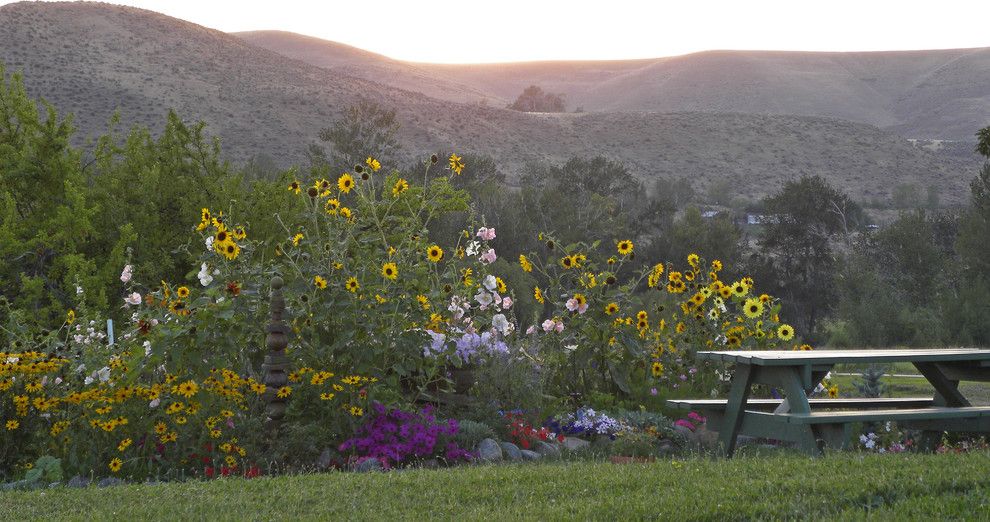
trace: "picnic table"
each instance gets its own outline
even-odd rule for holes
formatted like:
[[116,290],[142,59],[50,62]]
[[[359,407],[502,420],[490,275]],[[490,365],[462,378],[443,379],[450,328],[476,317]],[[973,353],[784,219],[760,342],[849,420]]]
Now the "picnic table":
[[[736,364],[727,399],[668,400],[670,406],[706,412],[710,429],[719,432],[719,441],[726,456],[732,457],[740,434],[794,442],[808,454],[819,455],[823,446],[845,448],[850,438],[851,423],[896,421],[905,428],[923,430],[928,445],[944,431],[981,432],[990,431],[990,406],[973,406],[957,387],[960,380],[990,381],[990,349],[879,349],[868,350],[756,351],[703,351],[696,354],[697,359]],[[933,397],[839,399],[809,398],[809,394],[837,363],[889,363],[909,361],[934,388]],[[785,399],[750,399],[751,387],[757,384],[767,385],[783,391]]]

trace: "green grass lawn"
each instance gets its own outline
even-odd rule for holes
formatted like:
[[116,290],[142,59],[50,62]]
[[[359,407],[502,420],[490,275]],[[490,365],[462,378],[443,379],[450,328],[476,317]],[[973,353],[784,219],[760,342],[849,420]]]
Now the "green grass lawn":
[[990,454],[977,452],[963,455],[895,455],[831,454],[818,460],[791,454],[751,455],[729,460],[700,457],[638,465],[615,465],[603,462],[574,461],[528,465],[472,466],[440,470],[415,470],[377,474],[336,473],[247,480],[239,479],[109,488],[65,489],[0,493],[0,520],[40,519],[279,520],[308,519],[464,519],[475,520],[548,519],[742,519],[765,518],[856,519],[872,517],[883,519],[964,519],[990,510]]

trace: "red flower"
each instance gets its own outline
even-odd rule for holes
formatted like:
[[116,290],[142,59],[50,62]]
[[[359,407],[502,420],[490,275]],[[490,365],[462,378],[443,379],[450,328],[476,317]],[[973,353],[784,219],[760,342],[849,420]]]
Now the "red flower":
[[237,281],[231,281],[227,283],[227,290],[231,295],[235,297],[239,295],[241,291],[241,284]]
[[227,466],[221,466],[221,474],[224,478],[225,477],[229,476],[233,470],[232,468],[228,468]]
[[260,470],[258,466],[253,466],[245,470],[244,476],[247,478],[254,478],[260,476]]
[[207,478],[213,478],[215,475],[215,471],[213,467],[212,466],[208,466],[204,468],[204,473]]

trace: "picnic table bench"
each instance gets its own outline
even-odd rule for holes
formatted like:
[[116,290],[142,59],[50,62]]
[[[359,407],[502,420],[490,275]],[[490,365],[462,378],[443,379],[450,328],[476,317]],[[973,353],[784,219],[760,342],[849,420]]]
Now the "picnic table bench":
[[[903,350],[736,351],[702,351],[695,355],[700,360],[718,361],[735,364],[728,399],[668,400],[669,406],[706,412],[711,430],[719,432],[719,441],[726,456],[732,457],[740,434],[794,442],[808,454],[819,455],[824,447],[845,448],[850,438],[851,423],[895,421],[906,428],[923,430],[929,444],[942,431],[990,432],[990,406],[973,406],[957,387],[960,380],[990,381],[990,350],[972,349],[911,349]],[[936,390],[932,397],[896,398],[816,399],[807,397],[836,363],[883,363],[910,362]],[[768,385],[784,391],[785,399],[750,399],[751,387],[756,384]]]

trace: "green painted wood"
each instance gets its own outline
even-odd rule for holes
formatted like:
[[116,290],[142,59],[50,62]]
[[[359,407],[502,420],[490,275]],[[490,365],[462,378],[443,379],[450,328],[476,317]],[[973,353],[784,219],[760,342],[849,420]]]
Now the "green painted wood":
[[[929,397],[918,397],[916,398],[861,398],[809,399],[809,404],[812,410],[825,409],[843,409],[919,408],[933,405],[933,399]],[[674,399],[665,401],[668,406],[680,409],[710,411],[708,410],[724,411],[727,403],[726,399]],[[746,404],[746,410],[773,410],[781,404],[782,399],[749,399]]]
[[975,361],[980,363],[974,366],[982,368],[990,368],[990,350],[984,349],[899,349],[895,350],[879,349],[877,350],[823,350],[801,351],[782,350],[776,351],[702,351],[695,354],[699,359],[734,363],[743,362],[759,366],[783,366],[809,364],[864,363],[873,362],[934,362]]
[[856,411],[834,411],[800,412],[780,414],[775,414],[785,419],[788,423],[801,424],[832,423],[896,421],[909,420],[961,419],[990,416],[990,406],[971,407],[936,407],[909,409],[872,410]]
[[947,378],[936,363],[915,362],[914,365],[918,370],[929,382],[935,389],[938,394],[936,398],[937,402],[942,402],[947,406],[970,406],[969,401],[958,391],[958,380],[954,380]]
[[722,450],[727,457],[731,457],[734,452],[738,433],[744,414],[744,407],[749,396],[753,375],[752,366],[747,364],[738,364],[735,369],[727,402],[727,406],[719,435]]

